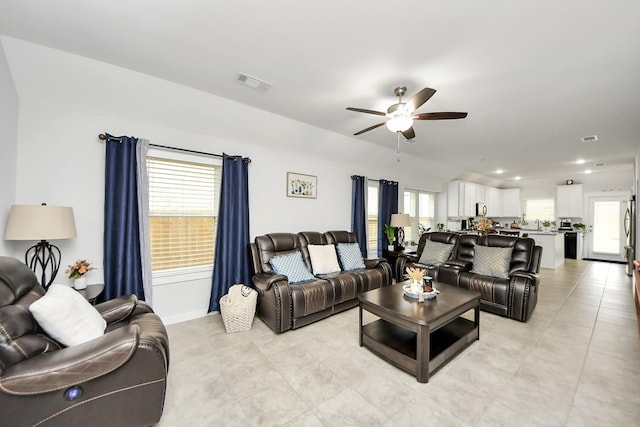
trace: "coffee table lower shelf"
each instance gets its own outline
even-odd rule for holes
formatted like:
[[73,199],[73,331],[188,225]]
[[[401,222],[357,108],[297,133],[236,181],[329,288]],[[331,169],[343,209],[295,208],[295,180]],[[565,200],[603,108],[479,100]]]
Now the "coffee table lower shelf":
[[[419,368],[417,358],[417,333],[406,329],[384,320],[380,319],[367,324],[362,327],[362,345],[393,365],[413,375],[418,376]],[[472,321],[459,317],[429,334],[429,351],[427,375],[432,374],[463,350],[479,338],[479,330],[477,324]]]

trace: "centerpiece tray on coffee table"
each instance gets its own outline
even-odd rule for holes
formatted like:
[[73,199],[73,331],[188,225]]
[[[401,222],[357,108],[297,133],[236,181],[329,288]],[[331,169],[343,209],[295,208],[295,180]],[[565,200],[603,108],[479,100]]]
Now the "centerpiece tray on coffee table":
[[[419,294],[415,292],[413,292],[411,288],[411,284],[406,284],[404,285],[403,286],[403,293],[406,297],[417,300],[419,299]],[[439,292],[433,285],[432,287],[432,291],[428,292],[423,292],[423,297],[425,300],[429,300],[435,298]]]

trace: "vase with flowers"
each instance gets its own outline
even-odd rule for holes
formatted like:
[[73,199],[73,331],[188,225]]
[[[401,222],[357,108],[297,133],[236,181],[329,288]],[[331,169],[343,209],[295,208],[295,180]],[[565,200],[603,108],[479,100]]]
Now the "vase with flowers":
[[69,278],[74,279],[74,288],[78,290],[86,289],[87,285],[87,278],[84,276],[90,271],[96,269],[95,267],[91,266],[91,262],[84,259],[80,259],[66,269],[65,273],[69,274]]

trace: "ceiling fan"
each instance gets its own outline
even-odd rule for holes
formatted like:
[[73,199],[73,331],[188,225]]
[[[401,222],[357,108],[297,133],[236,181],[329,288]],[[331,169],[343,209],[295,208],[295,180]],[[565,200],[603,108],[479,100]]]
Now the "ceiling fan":
[[434,120],[461,119],[467,116],[467,112],[445,112],[423,113],[415,114],[415,110],[420,107],[436,93],[436,89],[425,88],[420,91],[404,104],[401,99],[408,89],[403,86],[401,87],[396,87],[394,91],[395,95],[399,97],[398,103],[392,105],[388,108],[386,113],[379,111],[350,107],[346,107],[347,110],[383,116],[387,116],[387,121],[379,123],[354,133],[354,135],[359,135],[379,127],[386,124],[387,128],[393,132],[398,132],[402,134],[407,141],[415,137],[415,132],[412,126],[414,120]]

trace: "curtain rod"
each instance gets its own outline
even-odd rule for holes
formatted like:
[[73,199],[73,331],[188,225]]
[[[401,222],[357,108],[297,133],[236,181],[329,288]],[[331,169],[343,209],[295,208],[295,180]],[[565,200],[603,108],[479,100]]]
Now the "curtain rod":
[[[211,153],[193,150],[181,148],[162,145],[150,143],[149,146],[159,148],[189,153],[209,156],[223,158],[223,155],[214,153]],[[122,141],[121,137],[108,137],[102,133],[98,135],[99,140],[107,141],[107,140],[120,142]],[[251,163],[251,159],[247,158],[247,162]]]
[[[382,180],[384,181],[393,182],[396,184],[398,184],[398,183],[392,180],[386,179],[379,179],[367,178],[367,182],[368,181],[378,182]],[[352,174],[351,179],[353,179],[360,176],[357,175],[353,175]]]

